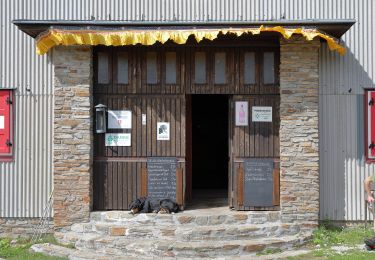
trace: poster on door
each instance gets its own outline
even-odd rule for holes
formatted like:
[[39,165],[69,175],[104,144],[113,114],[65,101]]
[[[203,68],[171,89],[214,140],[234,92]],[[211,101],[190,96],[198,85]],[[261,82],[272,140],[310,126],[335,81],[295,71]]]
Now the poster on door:
[[111,129],[131,129],[131,125],[132,117],[131,111],[125,110],[108,110],[108,128]]
[[272,107],[254,106],[252,108],[252,121],[255,122],[272,122]]
[[248,126],[248,102],[244,101],[237,101],[239,102],[235,102],[235,120],[236,126]]
[[105,146],[131,146],[131,134],[129,133],[106,133],[105,136]]
[[170,123],[168,122],[158,122],[157,125],[157,140],[170,140]]

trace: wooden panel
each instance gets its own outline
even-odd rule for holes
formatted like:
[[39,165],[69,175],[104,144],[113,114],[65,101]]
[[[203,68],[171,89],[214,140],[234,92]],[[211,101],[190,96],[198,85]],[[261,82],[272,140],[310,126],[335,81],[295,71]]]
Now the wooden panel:
[[244,169],[241,164],[237,169],[237,203],[239,207],[242,207],[244,202]]
[[183,172],[181,168],[177,168],[176,175],[176,201],[179,205],[183,205],[184,203],[183,194],[184,189],[183,176]]
[[[233,96],[233,101],[247,101],[249,105],[248,111],[249,115],[249,126],[234,126],[234,134],[233,138],[234,142],[234,156],[242,158],[245,157],[252,157],[275,158],[279,157],[279,134],[280,120],[279,109],[280,99],[279,95],[253,95],[249,96]],[[272,106],[272,122],[252,122],[252,106]],[[233,118],[232,122],[234,122]]]
[[[132,129],[107,129],[107,133],[131,133],[132,142],[130,147],[116,147],[118,146],[108,147],[104,147],[104,134],[94,134],[95,141],[94,144],[94,157],[124,157],[161,156],[185,156],[185,120],[186,107],[185,96],[176,96],[172,95],[162,96],[120,95],[103,95],[97,97],[93,102],[106,104],[109,110],[128,110],[132,111]],[[170,140],[158,141],[156,132],[157,122],[170,122]],[[142,114],[146,114],[146,125],[142,125]]]
[[273,203],[276,207],[276,205],[280,205],[280,169],[279,162],[275,162],[275,168],[273,173],[274,179],[274,190],[273,199]]
[[141,168],[141,195],[142,197],[146,197],[148,193],[147,185],[148,183],[147,168]]

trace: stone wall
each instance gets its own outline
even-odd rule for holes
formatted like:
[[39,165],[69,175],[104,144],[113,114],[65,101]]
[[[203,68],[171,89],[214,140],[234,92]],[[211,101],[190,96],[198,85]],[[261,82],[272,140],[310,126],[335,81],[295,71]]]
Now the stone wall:
[[319,65],[318,56],[319,40],[306,41],[301,37],[294,37],[289,40],[281,40],[280,59],[280,93],[281,97],[280,110],[280,171],[280,194],[282,217],[283,222],[301,222],[301,229],[310,230],[318,225],[319,215],[319,156],[318,107],[319,96],[318,95],[319,75],[318,69]]
[[53,59],[55,76],[54,87],[55,102],[54,107],[54,166],[53,170],[54,178],[54,225],[56,229],[69,226],[77,222],[88,221],[89,217],[91,200],[92,162],[92,145],[93,141],[91,116],[92,88],[92,52],[90,47],[69,47],[59,46],[54,49]]
[[[22,237],[32,237],[33,232],[40,222],[40,218],[0,218],[0,237],[9,237],[13,238]],[[53,233],[53,221],[52,219],[48,219],[45,229],[45,230],[42,231],[49,234]]]

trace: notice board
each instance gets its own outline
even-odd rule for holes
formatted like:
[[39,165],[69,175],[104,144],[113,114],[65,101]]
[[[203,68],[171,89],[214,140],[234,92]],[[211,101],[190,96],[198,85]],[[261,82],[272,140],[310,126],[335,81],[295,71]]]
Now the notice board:
[[273,206],[273,175],[274,163],[273,159],[263,158],[249,158],[244,161],[244,206],[253,207],[264,207]]
[[148,185],[148,197],[159,199],[164,199],[168,198],[176,201],[176,176],[177,162],[177,158],[173,157],[152,157],[147,159]]

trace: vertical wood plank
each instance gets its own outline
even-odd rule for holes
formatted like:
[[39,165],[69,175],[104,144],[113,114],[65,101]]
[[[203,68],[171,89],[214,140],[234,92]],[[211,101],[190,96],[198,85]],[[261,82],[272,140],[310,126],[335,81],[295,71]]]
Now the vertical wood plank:
[[279,162],[275,163],[275,168],[273,172],[274,185],[273,192],[274,190],[273,197],[273,205],[278,206],[276,205],[280,205],[280,175]]
[[239,165],[239,166],[237,169],[237,204],[239,207],[243,206],[244,200],[244,170],[242,166],[243,165]]
[[148,176],[147,169],[146,167],[142,167],[141,170],[141,197],[146,197],[148,194]]
[[177,204],[182,205],[184,205],[183,192],[184,189],[183,184],[183,172],[181,168],[179,166],[176,171],[176,200]]

